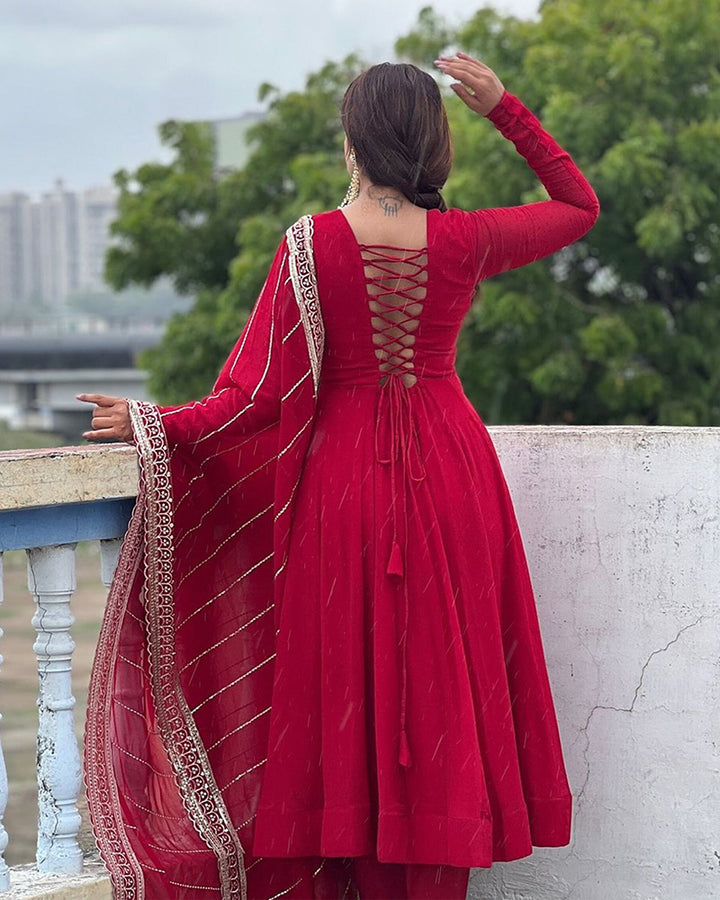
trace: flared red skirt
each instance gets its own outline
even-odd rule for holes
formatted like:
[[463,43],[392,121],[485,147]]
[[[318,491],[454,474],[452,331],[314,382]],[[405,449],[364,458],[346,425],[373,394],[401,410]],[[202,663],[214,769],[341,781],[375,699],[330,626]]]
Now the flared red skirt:
[[386,417],[377,386],[322,385],[312,441],[298,490],[279,625],[267,759],[254,833],[253,856],[377,856],[378,861],[481,867],[530,855],[534,846],[563,846],[570,842],[572,804],[531,582],[511,499],[490,436],[454,376],[418,381],[402,422]]

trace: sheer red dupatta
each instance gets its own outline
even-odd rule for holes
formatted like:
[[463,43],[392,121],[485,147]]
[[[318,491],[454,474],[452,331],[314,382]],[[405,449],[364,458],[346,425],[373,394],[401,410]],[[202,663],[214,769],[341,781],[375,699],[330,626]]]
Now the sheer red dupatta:
[[[249,858],[267,743],[277,623],[294,497],[312,429],[324,339],[312,254],[312,219],[304,216],[286,232],[249,320],[208,398],[176,408],[129,402],[140,467],[140,489],[108,600],[91,676],[84,747],[84,772],[93,831],[118,898],[247,898],[248,870],[264,861]],[[307,877],[300,860],[288,860],[273,888],[279,894],[294,885],[283,880]]]

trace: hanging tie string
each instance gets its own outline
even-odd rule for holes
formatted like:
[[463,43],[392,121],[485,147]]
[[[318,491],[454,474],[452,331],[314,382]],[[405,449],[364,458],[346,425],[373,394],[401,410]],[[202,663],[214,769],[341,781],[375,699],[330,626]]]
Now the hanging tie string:
[[[378,463],[390,465],[392,517],[393,528],[391,548],[386,568],[386,576],[401,579],[403,591],[403,632],[401,640],[401,660],[402,682],[401,692],[399,762],[405,768],[413,764],[406,727],[407,695],[407,643],[409,620],[409,589],[407,577],[408,551],[409,487],[427,477],[413,414],[413,387],[415,382],[412,341],[406,339],[417,326],[417,317],[423,308],[417,290],[424,292],[422,274],[427,268],[426,250],[406,250],[408,255],[400,258],[385,251],[403,249],[362,245],[363,257],[367,266],[381,273],[366,278],[375,288],[371,296],[375,303],[376,315],[383,325],[374,324],[375,331],[384,337],[379,346],[385,357],[380,366],[382,375],[375,428],[375,456]],[[398,503],[401,503],[402,537],[399,526]],[[397,271],[398,262],[411,271]],[[399,303],[387,302],[389,297],[403,301]],[[415,311],[408,313],[406,308],[412,303]],[[393,289],[387,289],[390,281],[394,282]],[[405,282],[403,288],[399,289],[399,282]]]
[[[402,579],[404,613],[401,643],[402,653],[402,684],[401,695],[399,763],[405,767],[412,765],[406,726],[407,692],[407,642],[409,619],[409,589],[407,577],[408,543],[408,488],[410,482],[420,482],[427,476],[412,413],[412,388],[407,388],[403,383],[399,373],[392,373],[386,383],[381,387],[375,431],[375,453],[377,462],[390,465],[392,514],[393,528],[391,548],[385,574]],[[401,550],[398,522],[398,497],[401,504],[403,529]],[[385,424],[389,430],[389,449],[382,448],[382,434]]]

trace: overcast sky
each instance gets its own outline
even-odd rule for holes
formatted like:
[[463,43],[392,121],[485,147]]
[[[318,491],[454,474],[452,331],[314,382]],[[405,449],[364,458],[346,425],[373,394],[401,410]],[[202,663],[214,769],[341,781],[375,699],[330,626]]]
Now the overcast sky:
[[[258,84],[268,81],[285,90],[302,87],[305,76],[328,60],[339,60],[354,50],[372,62],[391,58],[394,39],[410,30],[425,0],[121,0],[0,0],[0,191],[21,190],[36,195],[61,176],[73,190],[110,182],[112,173],[120,167],[132,168],[147,160],[165,158],[157,138],[157,125],[168,118],[195,119],[222,118],[259,108],[256,99]],[[463,21],[484,3],[467,0],[437,0],[433,7],[453,21]],[[536,13],[539,0],[497,0],[495,8],[528,18]]]

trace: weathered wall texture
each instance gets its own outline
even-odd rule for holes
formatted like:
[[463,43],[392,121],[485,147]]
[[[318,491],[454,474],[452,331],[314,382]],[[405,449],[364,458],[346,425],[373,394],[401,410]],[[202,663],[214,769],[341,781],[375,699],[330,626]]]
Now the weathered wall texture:
[[0,511],[111,499],[133,497],[137,490],[137,467],[135,450],[130,446],[114,443],[101,446],[89,444],[81,447],[60,447],[47,450],[21,450],[0,452]]
[[720,897],[720,517],[720,429],[506,427],[491,429],[514,500],[528,555],[571,786],[575,799],[572,845],[564,849],[537,849],[526,859],[472,871],[471,900],[706,900]]

